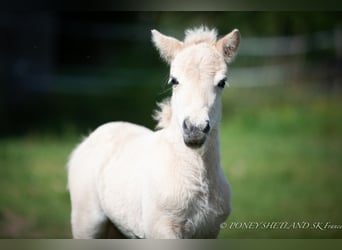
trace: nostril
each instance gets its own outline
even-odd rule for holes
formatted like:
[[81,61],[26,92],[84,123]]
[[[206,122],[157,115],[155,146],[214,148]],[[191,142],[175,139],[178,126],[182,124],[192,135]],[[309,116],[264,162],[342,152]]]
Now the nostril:
[[186,118],[183,122],[183,130],[185,131],[189,131],[191,126],[190,122],[188,118]]
[[207,134],[210,130],[210,125],[208,120],[206,123],[206,125],[202,131],[204,131],[202,132]]

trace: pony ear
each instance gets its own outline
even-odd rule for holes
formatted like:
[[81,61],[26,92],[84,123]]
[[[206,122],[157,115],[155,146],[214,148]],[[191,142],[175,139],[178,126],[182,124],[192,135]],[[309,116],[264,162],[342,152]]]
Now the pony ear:
[[240,33],[238,29],[234,29],[234,30],[219,40],[218,40],[216,45],[217,49],[221,52],[225,60],[228,64],[232,62],[237,53],[238,48],[240,43]]
[[170,64],[171,62],[174,58],[177,53],[182,49],[183,45],[183,43],[176,39],[162,34],[156,30],[151,30],[152,36],[152,40],[159,52],[161,57],[168,63]]

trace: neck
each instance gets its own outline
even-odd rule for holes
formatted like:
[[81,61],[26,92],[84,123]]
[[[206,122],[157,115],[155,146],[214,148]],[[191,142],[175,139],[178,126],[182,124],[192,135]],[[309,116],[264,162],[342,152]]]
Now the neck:
[[[210,133],[204,146],[203,151],[202,157],[206,166],[206,168],[212,169],[216,169],[219,167],[220,163],[220,134],[219,127],[218,124],[216,128],[215,126]],[[214,163],[214,166],[209,166]]]
[[[182,131],[175,121],[173,121],[165,128],[163,130],[168,139],[175,147],[174,149],[182,153],[186,152],[201,160],[205,169],[215,169],[219,166],[220,162],[220,150],[219,129],[219,125],[214,126],[208,135],[206,141],[202,147],[197,149],[190,148],[186,146],[183,140],[183,136]],[[216,166],[211,166],[214,164]]]

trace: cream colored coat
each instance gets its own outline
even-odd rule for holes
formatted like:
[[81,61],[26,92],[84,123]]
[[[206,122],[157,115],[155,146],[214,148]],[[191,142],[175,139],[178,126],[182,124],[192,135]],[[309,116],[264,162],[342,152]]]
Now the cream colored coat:
[[[177,78],[178,84],[174,86],[171,99],[163,102],[155,116],[158,121],[159,130],[155,131],[133,124],[122,122],[113,122],[102,125],[87,137],[73,152],[68,163],[68,178],[72,209],[71,219],[73,238],[119,237],[114,234],[113,228],[123,236],[131,238],[216,238],[220,230],[220,224],[225,221],[231,210],[230,188],[220,165],[219,123],[221,118],[221,96],[222,88],[217,86],[227,75],[227,63],[231,62],[237,50],[240,39],[239,32],[235,30],[217,41],[216,31],[203,27],[193,30],[187,30],[184,42],[152,30],[152,38],[161,55],[170,65],[170,76]],[[183,140],[182,123],[187,116],[193,124],[199,124],[204,120],[209,121],[211,128],[203,145],[199,149],[186,146]]]

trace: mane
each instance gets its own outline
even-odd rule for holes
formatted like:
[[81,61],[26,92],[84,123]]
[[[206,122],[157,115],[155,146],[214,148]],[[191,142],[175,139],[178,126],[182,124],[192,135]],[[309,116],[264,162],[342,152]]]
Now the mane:
[[168,126],[171,120],[172,115],[172,111],[171,107],[170,98],[167,98],[162,101],[163,102],[157,103],[158,108],[154,111],[153,118],[153,119],[157,121],[156,129],[162,129]]
[[208,43],[212,44],[216,43],[217,39],[217,30],[215,29],[209,29],[208,27],[204,26],[199,26],[201,27],[191,29],[187,29],[185,32],[185,36],[184,43],[186,46],[189,45],[201,43],[205,42]]

